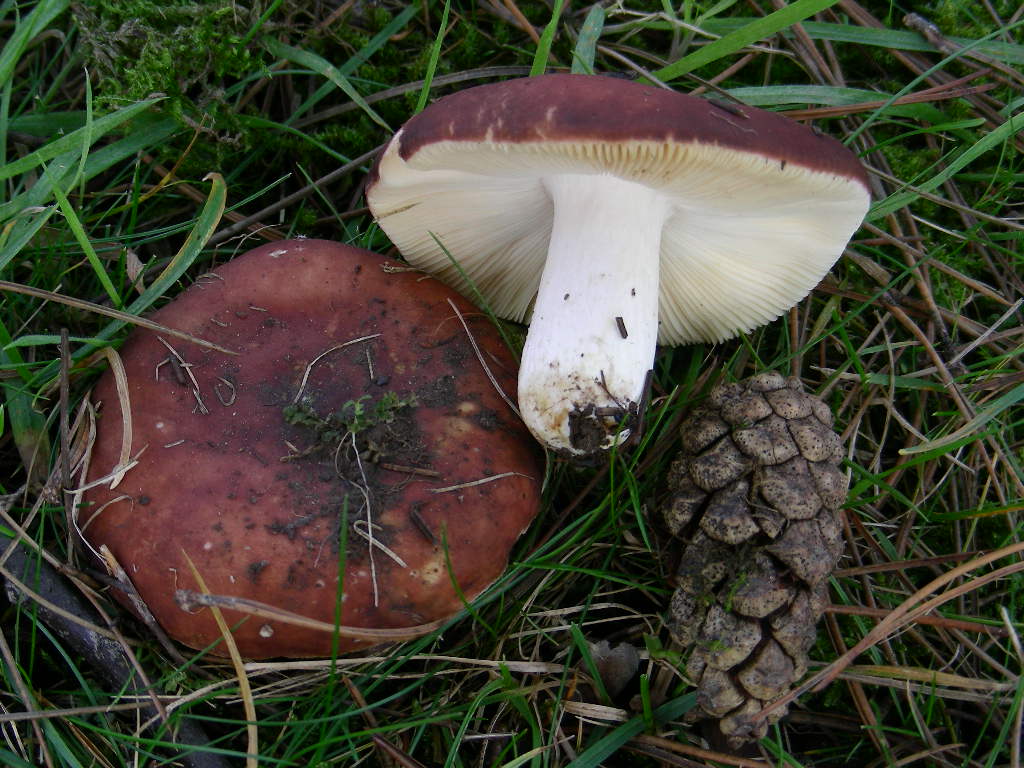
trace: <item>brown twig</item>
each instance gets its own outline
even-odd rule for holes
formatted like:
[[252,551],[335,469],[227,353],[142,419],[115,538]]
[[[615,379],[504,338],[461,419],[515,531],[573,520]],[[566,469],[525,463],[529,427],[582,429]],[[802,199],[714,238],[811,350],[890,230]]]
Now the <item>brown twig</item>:
[[252,225],[295,203],[311,195],[321,188],[359,169],[372,159],[386,146],[382,144],[332,171],[319,179],[297,191],[250,215],[240,219],[231,225],[213,234],[206,243],[208,247],[221,243],[235,236]]
[[[915,620],[917,624],[928,625],[946,628],[954,628],[970,632],[998,637],[1006,637],[1008,633],[1002,628],[971,621],[954,619],[937,616],[922,616]],[[865,616],[876,618],[884,618],[889,615],[890,610],[856,605],[839,605],[831,604],[824,609],[829,613],[834,614]]]

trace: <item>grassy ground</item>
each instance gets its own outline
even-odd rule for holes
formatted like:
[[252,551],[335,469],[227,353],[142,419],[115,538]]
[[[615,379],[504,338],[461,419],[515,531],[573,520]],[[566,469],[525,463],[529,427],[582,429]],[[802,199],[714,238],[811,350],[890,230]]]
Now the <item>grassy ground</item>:
[[[364,209],[361,191],[370,153],[428,97],[546,67],[644,75],[683,91],[722,94],[810,122],[860,153],[871,174],[874,208],[829,277],[787,317],[734,343],[662,351],[644,445],[594,470],[554,465],[544,510],[517,550],[507,575],[466,618],[385,655],[300,664],[249,664],[245,687],[233,668],[205,658],[174,659],[120,609],[104,604],[160,695],[167,723],[199,725],[211,740],[192,765],[242,765],[247,749],[264,765],[820,765],[1020,766],[1024,688],[1022,534],[1024,400],[1021,128],[1024,9],[1011,0],[904,2],[839,0],[603,3],[604,14],[574,3],[552,24],[552,8],[541,2],[370,3],[79,2],[0,3],[0,398],[3,532],[45,550],[55,565],[83,564],[69,549],[62,488],[71,487],[67,423],[102,367],[94,353],[125,338],[132,320],[98,313],[91,304],[136,315],[165,302],[212,265],[265,240],[313,234],[386,251],[391,247]],[[711,383],[769,369],[795,374],[833,406],[846,443],[851,488],[844,514],[847,552],[834,578],[811,669],[831,683],[806,695],[749,755],[708,754],[699,729],[682,722],[692,701],[679,657],[660,621],[669,594],[667,554],[654,517],[679,420]],[[10,766],[164,765],[168,730],[141,731],[147,698],[121,694],[66,637],[50,631],[32,602],[3,605],[0,763]],[[629,642],[641,652],[641,674],[619,698],[601,701],[587,686],[589,641]]]

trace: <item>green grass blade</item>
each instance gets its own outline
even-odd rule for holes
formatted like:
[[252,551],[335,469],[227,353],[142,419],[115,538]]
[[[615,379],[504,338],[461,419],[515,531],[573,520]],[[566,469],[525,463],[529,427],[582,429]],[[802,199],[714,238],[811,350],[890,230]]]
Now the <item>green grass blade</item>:
[[25,211],[13,221],[7,223],[0,235],[0,271],[21,252],[24,247],[34,238],[55,212],[56,208],[49,207],[29,212]]
[[282,4],[283,0],[273,0],[245,35],[240,43],[240,47],[247,46],[255,37],[258,32]]
[[76,186],[82,181],[86,165],[91,149],[95,142],[94,133],[95,128],[94,119],[92,87],[90,80],[86,77],[85,84],[85,98],[86,108],[85,123],[82,129],[81,148],[77,173],[69,188]]
[[452,746],[444,764],[444,768],[451,768],[457,763],[459,747],[463,745],[463,738],[479,709],[485,704],[485,700],[493,693],[501,690],[503,683],[500,678],[490,681],[482,687],[467,708],[460,724],[452,739]]
[[[35,346],[52,345],[56,345],[61,343],[61,336],[57,334],[27,334],[14,339],[9,343],[1,347],[6,350],[9,349]],[[69,340],[76,343],[94,343],[100,340],[88,337],[69,336]]]
[[447,27],[450,9],[450,0],[446,0],[443,11],[439,29],[432,48],[421,90],[413,114],[417,114],[423,110],[427,103],[431,86],[436,69]]
[[[1015,691],[1010,709],[1001,726],[998,741],[1005,744],[1019,742],[1021,738],[1019,731],[1019,725],[1021,720],[1018,716],[1024,705],[1024,674],[1018,677]],[[985,764],[985,768],[995,768],[1000,755],[992,750]]]
[[605,18],[605,11],[599,4],[595,4],[588,13],[579,31],[577,42],[573,55],[571,70],[572,74],[593,74],[597,44],[602,34]]
[[[47,166],[34,185],[26,191],[16,196],[8,202],[0,204],[0,222],[5,224],[17,217],[36,212],[44,205],[52,200],[54,188],[59,185],[67,186],[69,182],[70,168],[75,159],[75,152],[68,152],[56,158]],[[4,263],[0,261],[0,270],[4,267]]]
[[670,81],[724,57],[732,54],[748,45],[776,34],[780,31],[836,4],[837,0],[799,0],[762,18],[754,20],[652,74],[663,81]]
[[70,5],[69,0],[45,0],[36,5],[33,9],[15,29],[0,53],[0,84],[7,84],[11,79],[15,68],[30,41],[46,29],[49,24]]
[[[205,178],[212,182],[210,193],[183,245],[160,274],[137,299],[124,309],[126,313],[137,316],[142,314],[176,282],[194,262],[219,224],[225,208],[227,191],[223,178],[218,174],[210,174]],[[109,341],[128,322],[124,320],[113,320],[95,335],[91,343],[74,352],[73,358],[79,359],[93,350],[98,343]],[[46,382],[56,375],[59,363],[53,362],[33,377],[33,382]]]
[[84,252],[89,263],[115,308],[122,308],[122,300],[91,243],[74,208],[64,193],[57,186],[53,191],[61,211],[77,242]]
[[[803,31],[812,39],[832,42],[914,52],[935,53],[934,46],[917,33],[911,31],[812,21],[802,22]],[[970,47],[982,54],[1012,66],[1024,65],[1024,45],[992,39],[980,40],[954,35],[947,37],[949,41],[961,47]],[[733,17],[710,19],[700,25],[702,29],[711,34],[726,35],[745,27],[753,19]],[[785,30],[780,33],[787,38],[794,36],[791,31]],[[1017,25],[1012,25],[1000,32],[1011,33]],[[651,27],[668,27],[654,22]]]
[[645,673],[639,675],[640,685],[640,694],[642,710],[641,714],[643,718],[646,731],[652,731],[655,726],[654,713],[650,693],[650,676]]
[[26,762],[9,750],[0,750],[0,764],[7,766],[10,768],[38,768],[35,764]]
[[848,87],[803,84],[793,85],[753,86],[729,88],[728,93],[741,101],[752,106],[805,105],[845,106],[869,102],[876,102],[890,98],[893,94],[882,91]]
[[551,18],[541,35],[533,61],[530,73],[531,77],[541,74],[545,71],[549,59],[551,46],[562,12],[563,0],[555,0]]
[[0,168],[0,180],[8,179],[31,170],[57,157],[63,153],[80,148],[84,139],[88,139],[90,145],[99,139],[146,110],[161,99],[149,99],[103,116],[75,131],[45,145],[39,149],[17,160],[12,161]]
[[17,115],[10,118],[8,125],[9,130],[41,137],[55,136],[69,133],[82,127],[85,123],[85,110],[57,112],[39,112]]
[[1009,408],[1014,407],[1024,399],[1024,384],[1020,384],[994,400],[957,430],[936,440],[928,441],[912,446],[900,449],[899,454],[907,455],[932,451],[949,446],[979,430]]
[[11,100],[13,88],[11,80],[4,83],[0,83],[0,167],[3,167],[7,162],[7,156],[8,138],[10,131],[10,123],[9,118],[11,106]]
[[390,133],[391,129],[386,122],[365,100],[352,85],[346,76],[336,67],[318,55],[314,53],[288,45],[270,37],[266,37],[263,41],[264,45],[271,54],[280,58],[288,60],[307,68],[321,75],[332,83],[355,103],[372,120]]
[[127,311],[137,315],[145,311],[179,279],[197,258],[205,244],[217,228],[223,215],[226,204],[227,188],[222,175],[212,172],[205,179],[211,181],[211,190],[185,242],[161,273],[143,293],[128,306]]
[[[634,737],[645,731],[645,721],[643,715],[638,715],[617,727],[596,741],[569,764],[567,768],[600,768],[604,761]],[[696,694],[687,694],[670,701],[657,708],[653,714],[656,722],[664,723],[676,718],[693,708],[696,701]]]
[[[155,115],[141,115],[131,132],[122,139],[97,149],[90,154],[81,177],[76,180],[80,183],[89,180],[119,163],[167,139],[181,128],[176,120]],[[22,193],[10,201],[0,205],[0,224],[25,214],[26,209],[46,205],[53,197],[53,191],[56,186],[69,187],[71,183],[71,167],[77,158],[77,152],[72,151],[55,158],[32,188]],[[9,258],[6,249],[0,256],[0,271],[6,264],[5,258]]]
[[882,218],[917,200],[924,193],[931,192],[953,177],[961,170],[983,154],[1011,140],[1013,136],[1024,129],[1024,113],[1018,113],[988,133],[953,159],[947,162],[941,170],[929,179],[917,185],[910,191],[897,192],[872,206],[867,216],[867,220],[872,221]]
[[610,705],[611,700],[602,677],[591,652],[589,644],[581,628],[577,622],[573,622],[570,627],[570,633],[574,644],[591,678],[597,692],[601,704]]
[[44,415],[34,407],[32,390],[26,387],[25,380],[29,379],[25,361],[18,350],[11,347],[13,340],[5,324],[0,318],[0,364],[4,369],[13,368],[21,377],[17,380],[4,380],[2,386],[3,398],[11,435],[30,483],[38,482],[45,478],[48,468],[51,448]]
[[[415,2],[410,4],[376,34],[358,51],[337,68],[341,74],[347,76],[351,74],[360,66],[368,61],[373,54],[386,45],[391,37],[401,32],[415,16],[420,7],[420,3]],[[309,112],[313,107],[334,90],[334,85],[328,81],[320,87],[293,112],[285,122],[290,122],[298,119]]]
[[[873,120],[879,116],[907,118],[929,124],[918,130],[922,133],[931,133],[940,131],[952,133],[960,140],[973,142],[974,136],[969,130],[984,125],[984,119],[974,118],[955,121],[933,103],[926,102],[899,104],[893,103],[902,95],[862,89],[811,85],[782,85],[729,88],[727,93],[745,104],[760,107],[803,106],[808,105],[841,106],[885,102],[871,111]],[[904,132],[890,141],[901,142],[913,132]]]

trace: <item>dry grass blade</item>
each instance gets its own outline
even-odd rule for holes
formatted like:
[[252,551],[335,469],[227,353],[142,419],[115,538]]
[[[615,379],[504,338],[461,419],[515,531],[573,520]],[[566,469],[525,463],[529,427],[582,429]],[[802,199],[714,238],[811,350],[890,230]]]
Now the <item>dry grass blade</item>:
[[109,484],[111,488],[115,488],[123,478],[125,473],[134,465],[132,458],[132,437],[133,433],[131,404],[127,376],[121,358],[117,351],[109,346],[100,351],[107,361],[110,370],[114,378],[120,410],[122,435],[122,444],[117,464],[111,471],[109,477]]
[[70,336],[67,328],[61,327],[60,334],[59,412],[60,460],[60,486],[62,490],[62,497],[66,510],[70,509],[73,499],[71,474],[72,474],[70,410],[70,375],[71,363]]
[[344,626],[318,621],[293,612],[253,600],[231,596],[180,589],[175,592],[175,599],[183,609],[188,610],[203,607],[232,610],[322,632],[336,633],[343,637],[380,642],[397,642],[414,638],[440,628],[444,622],[440,621],[398,629],[379,629]]
[[[246,768],[256,768],[259,761],[259,736],[256,712],[251,689],[243,661],[231,632],[219,608],[211,604],[210,609],[220,631],[236,674],[247,722],[248,745],[246,757]],[[196,582],[204,595],[209,593],[203,578],[187,553],[183,551],[183,555]]]
[[680,754],[711,763],[732,766],[739,768],[767,768],[769,764],[760,760],[752,760],[745,757],[704,749],[685,743],[647,734],[640,734],[632,740],[638,743],[657,747],[667,752]]
[[[408,661],[459,665],[471,670],[498,670],[504,668],[516,674],[555,675],[563,675],[570,669],[565,664],[534,661],[523,661],[512,659],[492,659],[474,658],[436,654],[410,654],[404,658]],[[251,662],[247,664],[247,670],[254,673],[268,673],[294,671],[318,671],[338,668],[370,666],[389,660],[387,656],[374,655],[365,657],[348,657],[330,660],[285,661],[277,662]]]
[[405,752],[399,749],[385,739],[375,733],[372,737],[373,744],[384,753],[389,758],[399,765],[408,768],[427,768],[423,764],[413,758]]
[[327,174],[304,188],[287,196],[247,217],[240,219],[233,224],[213,234],[208,241],[208,245],[212,246],[226,241],[255,224],[262,221],[275,213],[308,197],[320,189],[360,168],[370,161],[382,150],[384,145],[380,145]]
[[[540,43],[540,36],[538,32],[528,20],[513,0],[502,0],[504,7],[507,9],[518,26],[529,35],[534,44]],[[496,7],[492,1],[491,6]]]
[[[74,577],[69,582],[62,577],[59,563],[51,567],[52,556],[44,550],[34,550],[31,542],[25,538],[8,548],[4,555],[7,562],[0,570],[15,605],[31,606],[32,620],[48,627],[66,650],[79,656],[85,664],[119,696],[134,695],[144,699],[136,704],[120,705],[115,703],[102,707],[95,707],[95,711],[137,711],[151,718],[142,728],[147,729],[156,724],[168,722],[168,714],[161,699],[149,683],[145,671],[124,638],[89,592]],[[177,724],[170,739],[177,746],[190,748],[181,750],[180,762],[189,768],[224,768],[225,764],[218,755],[201,749],[209,740],[198,726],[187,720]],[[31,713],[47,718],[56,716],[48,709]],[[32,581],[33,589],[25,584],[22,575]],[[39,719],[35,717],[15,717],[11,720]],[[101,619],[107,624],[106,628],[96,625]],[[61,716],[70,716],[75,713],[65,713],[58,710]]]
[[132,712],[144,709],[149,705],[143,702],[110,704],[60,709],[50,709],[11,713],[0,713],[0,723],[18,722],[47,719],[70,718],[86,716],[93,714],[101,714],[121,712]]
[[502,399],[517,416],[521,418],[518,408],[514,402],[502,390],[486,362],[462,314],[454,302],[450,299],[447,300],[462,325],[477,358],[484,371],[491,383]]
[[317,355],[305,368],[295,395],[292,400],[292,403],[298,403],[302,397],[310,374],[318,362],[331,353],[349,346],[376,338],[382,334],[376,333],[349,340],[339,345],[334,346]]
[[[921,616],[916,619],[916,623],[955,629],[998,637],[1006,637],[1006,632],[1003,628],[970,621],[934,616]],[[831,604],[826,608],[827,612],[835,614],[868,616],[875,618],[885,618],[890,612],[884,609],[866,606],[848,606]]]
[[871,676],[877,679],[887,679],[898,682],[903,681],[915,682],[976,691],[1005,692],[1013,689],[1014,683],[998,683],[990,680],[976,679],[939,671],[901,667],[856,665],[848,668],[843,674]]
[[[377,734],[371,736],[374,746],[383,754],[385,763],[389,759],[406,768],[425,768],[421,764],[389,741]],[[372,710],[368,705],[360,690],[350,678],[346,676],[343,680],[354,702],[363,712],[363,717],[370,728],[375,729],[379,727],[378,721]]]
[[56,615],[70,622],[77,624],[85,630],[105,639],[116,641],[117,637],[110,631],[92,623],[56,604],[46,598],[28,586],[4,566],[0,566],[0,575],[22,594]]
[[[17,691],[18,696],[27,712],[35,712],[34,700],[20,673],[18,666],[10,647],[4,635],[0,632],[0,656],[8,670],[8,679],[12,680]],[[35,734],[40,751],[47,768],[54,766],[53,759],[44,739],[40,723],[35,719],[31,719],[31,726]]]
[[440,488],[430,489],[431,493],[447,493],[471,487],[487,484],[504,478],[516,476],[531,479],[530,477],[521,473],[511,471],[482,478],[475,480]]
[[954,581],[996,561],[1024,552],[1024,543],[1007,546],[950,570],[930,582],[905,600],[852,647],[827,667],[812,676],[799,686],[767,707],[764,713],[785,705],[807,692],[824,688],[852,663],[859,655],[891,634],[948,601],[983,585],[1024,571],[1024,562],[1019,562],[977,577],[971,581],[948,590],[930,599],[926,599],[938,590]]
[[208,349],[235,356],[237,352],[205,340],[188,333],[164,326],[151,320],[107,307],[85,300],[0,279],[0,290],[58,303],[77,309],[101,315],[149,330],[154,331],[178,338]]
[[1014,81],[1019,85],[1024,85],[1024,76],[1018,71],[1006,66],[991,57],[979,52],[967,49],[942,35],[937,25],[918,13],[909,13],[904,16],[903,21],[906,26],[918,32],[938,50],[948,55],[960,52],[983,63],[987,66],[995,68]]
[[841,117],[857,114],[875,112],[880,109],[894,106],[923,103],[930,104],[945,100],[951,100],[988,92],[996,87],[992,84],[969,86],[963,84],[987,74],[983,72],[959,79],[953,83],[948,83],[894,99],[879,100],[839,106],[784,110],[784,114],[793,119],[802,120],[814,120]]

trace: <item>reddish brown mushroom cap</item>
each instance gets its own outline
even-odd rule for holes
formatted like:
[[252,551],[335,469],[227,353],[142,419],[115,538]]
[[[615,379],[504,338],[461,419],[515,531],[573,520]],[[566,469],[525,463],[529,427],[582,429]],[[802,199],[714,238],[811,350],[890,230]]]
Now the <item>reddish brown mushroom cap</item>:
[[[512,545],[538,511],[541,471],[530,436],[489,380],[450,301],[458,307],[496,380],[508,397],[515,397],[515,362],[488,321],[447,287],[418,273],[384,270],[396,266],[366,251],[324,241],[298,240],[265,245],[217,269],[153,316],[155,320],[239,352],[231,356],[147,331],[135,331],[120,352],[127,376],[132,431],[131,454],[139,459],[112,490],[107,482],[89,491],[78,521],[93,549],[108,546],[164,629],[175,639],[199,649],[221,637],[208,609],[184,611],[175,600],[176,590],[199,590],[185,559],[191,558],[212,594],[258,601],[328,624],[334,623],[340,561],[344,561],[341,625],[376,629],[416,627],[443,619],[464,607],[459,591],[470,600],[501,575]],[[225,616],[244,657],[320,656],[332,653],[332,635],[263,616],[227,610]],[[116,468],[122,448],[122,414],[114,378],[108,372],[95,387],[92,400],[101,408],[88,479],[103,478]],[[375,644],[374,638],[341,636],[341,651]],[[338,424],[354,421],[357,402],[364,413],[354,435]],[[368,544],[367,499],[375,545]]]

